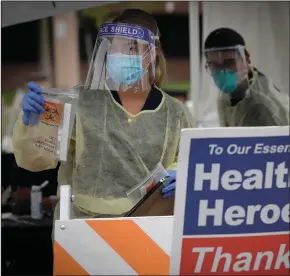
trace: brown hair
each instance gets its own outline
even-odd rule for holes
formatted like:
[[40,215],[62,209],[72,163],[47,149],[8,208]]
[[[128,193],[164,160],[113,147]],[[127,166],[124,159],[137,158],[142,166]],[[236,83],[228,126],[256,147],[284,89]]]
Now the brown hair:
[[[122,23],[133,24],[149,29],[156,36],[160,37],[159,29],[155,20],[153,16],[145,11],[138,9],[127,9],[114,19],[112,23]],[[156,58],[155,73],[155,78],[154,82],[157,87],[162,87],[163,84],[167,77],[166,60],[161,45],[160,40],[156,38],[155,45],[159,50],[158,54]]]

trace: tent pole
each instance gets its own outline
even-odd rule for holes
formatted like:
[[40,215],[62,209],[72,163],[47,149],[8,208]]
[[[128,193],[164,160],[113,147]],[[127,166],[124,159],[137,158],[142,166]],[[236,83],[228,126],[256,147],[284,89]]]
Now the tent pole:
[[198,1],[189,1],[189,20],[190,54],[190,91],[188,99],[193,102],[193,111],[194,119],[198,121],[198,106],[200,86],[200,61],[199,44],[200,46],[199,39],[199,8]]
[[40,20],[40,67],[41,75],[46,77],[49,78],[51,73],[51,66],[50,47],[49,34],[49,30],[48,19],[46,18]]

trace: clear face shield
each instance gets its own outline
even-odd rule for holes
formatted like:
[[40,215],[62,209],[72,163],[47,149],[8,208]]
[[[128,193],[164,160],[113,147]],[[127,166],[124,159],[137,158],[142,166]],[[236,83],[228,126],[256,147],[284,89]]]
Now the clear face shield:
[[249,65],[247,63],[245,54],[245,50],[244,46],[240,46],[221,48],[205,49],[206,61],[206,69],[208,73],[212,76],[215,83],[220,90],[225,93],[231,93],[235,92],[238,88],[244,86],[249,85],[248,70]]
[[149,30],[145,28],[129,24],[117,23],[106,23],[100,27],[93,54],[85,86],[85,90],[111,90],[121,92],[140,92],[149,90],[153,84],[155,79],[155,63],[156,59],[155,40],[154,34]]

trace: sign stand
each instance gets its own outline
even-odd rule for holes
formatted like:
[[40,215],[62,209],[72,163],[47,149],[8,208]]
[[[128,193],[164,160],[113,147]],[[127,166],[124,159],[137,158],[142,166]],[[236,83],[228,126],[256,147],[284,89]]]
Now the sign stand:
[[177,188],[175,200],[173,240],[170,275],[289,275],[289,201],[290,196],[289,191],[290,183],[289,179],[290,151],[289,126],[283,127],[237,128],[193,129],[182,130],[180,146],[177,179]]
[[175,198],[174,221],[172,216],[110,218],[104,219],[71,219],[71,203],[73,199],[70,186],[61,186],[60,209],[60,220],[55,221],[54,260],[54,275],[169,275],[241,275],[289,275],[289,205],[289,167],[290,163],[289,126],[284,127],[246,128],[187,129],[182,131],[180,146],[177,179],[177,189]]

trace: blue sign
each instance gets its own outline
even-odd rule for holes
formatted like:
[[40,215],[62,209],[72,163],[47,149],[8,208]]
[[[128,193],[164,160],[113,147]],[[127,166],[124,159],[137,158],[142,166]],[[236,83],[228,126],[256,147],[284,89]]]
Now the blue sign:
[[290,200],[289,179],[289,165],[290,153],[289,136],[278,136],[274,137],[215,138],[192,139],[190,147],[184,224],[183,235],[205,235],[228,234],[263,233],[289,231],[289,204]]

